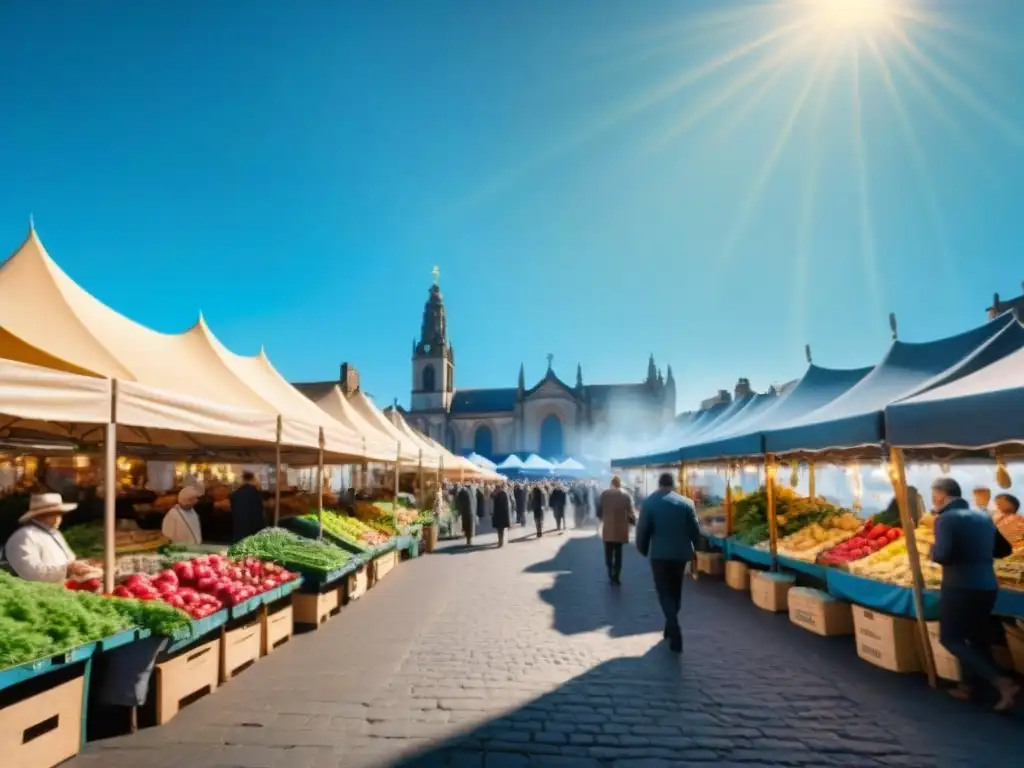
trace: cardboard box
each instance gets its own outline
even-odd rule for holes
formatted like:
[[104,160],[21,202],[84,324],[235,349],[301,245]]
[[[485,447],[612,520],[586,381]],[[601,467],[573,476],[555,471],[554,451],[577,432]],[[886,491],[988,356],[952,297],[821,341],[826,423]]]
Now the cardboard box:
[[37,766],[55,766],[79,753],[81,744],[84,680],[81,674],[71,680],[7,706],[0,710],[0,751],[5,757],[4,765],[14,768],[33,768]]
[[724,559],[722,553],[714,553],[698,552],[696,555],[697,569],[699,573],[704,573],[713,576],[722,576],[724,572]]
[[747,592],[750,588],[750,571],[749,566],[742,562],[737,560],[730,560],[725,563],[725,577],[727,585],[735,590]]
[[794,586],[787,595],[789,616],[792,623],[814,633],[824,636],[848,636],[854,633],[852,610],[849,603],[839,600],[820,590]]
[[226,683],[244,669],[259,660],[263,641],[263,624],[260,616],[245,625],[232,630],[225,631],[223,635],[220,650],[220,684]]
[[785,612],[788,608],[787,596],[789,591],[795,584],[795,577],[790,574],[775,573],[756,571],[750,575],[750,586],[752,603],[761,609],[774,612]]
[[203,691],[213,692],[217,690],[219,678],[221,638],[218,636],[215,640],[187,649],[164,661],[156,664],[155,673],[156,720],[158,725],[164,725],[177,714],[181,705],[181,701]]
[[864,660],[884,669],[899,673],[920,672],[923,668],[917,629],[913,620],[901,618],[874,611],[861,606],[854,605],[852,609],[858,655]]
[[1012,668],[1019,673],[1024,674],[1024,628],[1021,627],[1021,622],[1018,621],[1016,626],[1006,626],[1005,630],[1007,645],[1012,663]]
[[962,680],[961,668],[958,659],[948,652],[939,640],[939,622],[928,622],[928,629],[929,641],[936,667],[936,672],[939,678],[958,682]]

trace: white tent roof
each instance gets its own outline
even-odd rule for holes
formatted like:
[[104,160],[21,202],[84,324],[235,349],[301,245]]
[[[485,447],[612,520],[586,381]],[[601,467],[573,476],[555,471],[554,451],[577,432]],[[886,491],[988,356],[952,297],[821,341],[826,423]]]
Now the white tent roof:
[[558,469],[578,471],[582,471],[586,469],[586,467],[574,459],[570,457],[556,465]]
[[[368,460],[393,462],[398,454],[399,441],[390,435],[381,431],[361,414],[348,400],[336,384],[330,391],[315,401],[316,405],[340,423],[365,437]],[[403,462],[418,462],[418,451],[403,449],[401,458]]]
[[523,461],[515,454],[511,454],[499,464],[497,468],[500,469],[514,469],[523,467]]
[[523,463],[521,467],[525,469],[546,470],[554,469],[554,465],[536,454],[530,454],[527,459]]
[[466,459],[475,465],[484,469],[493,470],[496,466],[496,464],[485,457],[474,452],[466,456]]
[[[252,455],[266,450],[275,443],[277,418],[271,415],[247,411],[128,382],[117,382],[118,442],[136,445],[151,444],[159,448],[198,452],[230,445],[233,450]],[[9,438],[21,432],[40,433],[74,442],[101,443],[105,437],[102,426],[110,422],[113,383],[107,379],[61,372],[0,358],[0,413],[5,418],[0,433]]]
[[[81,288],[51,259],[33,228],[22,245],[0,268],[0,356],[57,370],[105,377],[208,402],[215,413],[214,403],[231,403],[236,409],[282,418],[281,442],[286,445],[317,448],[321,426],[324,430],[325,448],[334,455],[363,456],[362,438],[331,419],[283,380],[262,354],[253,358],[243,358],[227,350],[210,332],[201,317],[195,326],[182,334],[166,334],[151,330],[121,315]],[[181,429],[188,431],[187,419]]]
[[441,456],[428,447],[422,446],[419,441],[413,440],[406,432],[401,429],[361,391],[357,391],[346,397],[348,402],[358,414],[381,432],[388,435],[401,445],[403,460],[408,456],[410,463],[419,464],[421,456],[424,468],[438,469]]

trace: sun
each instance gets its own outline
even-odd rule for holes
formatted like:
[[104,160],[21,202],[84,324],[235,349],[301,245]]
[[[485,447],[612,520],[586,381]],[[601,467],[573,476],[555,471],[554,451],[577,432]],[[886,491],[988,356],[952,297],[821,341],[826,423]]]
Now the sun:
[[880,26],[892,18],[893,0],[805,0],[807,12],[813,14],[820,25],[836,30],[864,30]]

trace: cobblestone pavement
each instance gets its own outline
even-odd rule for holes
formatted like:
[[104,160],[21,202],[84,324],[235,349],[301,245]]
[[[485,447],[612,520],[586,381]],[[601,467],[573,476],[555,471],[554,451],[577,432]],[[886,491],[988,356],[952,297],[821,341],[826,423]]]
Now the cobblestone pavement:
[[169,725],[89,746],[70,768],[278,768],[375,768],[383,766],[626,768],[711,765],[886,766],[1019,766],[1022,717],[999,717],[928,689],[922,677],[892,675],[857,660],[851,638],[823,639],[790,625],[786,617],[767,614],[717,580],[688,581],[684,590],[685,655],[675,658],[660,642],[660,622],[644,561],[629,548],[621,588],[603,582],[601,542],[592,533],[574,532],[512,542],[501,551],[482,542],[470,551],[450,544],[437,554],[410,561],[317,632],[299,636],[216,692],[184,709]]

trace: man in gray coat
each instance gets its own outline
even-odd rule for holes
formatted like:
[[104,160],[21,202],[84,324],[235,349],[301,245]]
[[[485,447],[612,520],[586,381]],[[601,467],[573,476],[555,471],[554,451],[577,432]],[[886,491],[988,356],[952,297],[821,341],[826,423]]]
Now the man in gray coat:
[[674,492],[674,482],[671,474],[665,473],[659,477],[658,490],[644,500],[636,532],[636,545],[639,552],[650,559],[655,588],[665,617],[664,636],[673,652],[680,653],[682,649],[682,637],[678,616],[681,606],[681,597],[686,564],[693,560],[700,537],[700,529],[693,501]]

